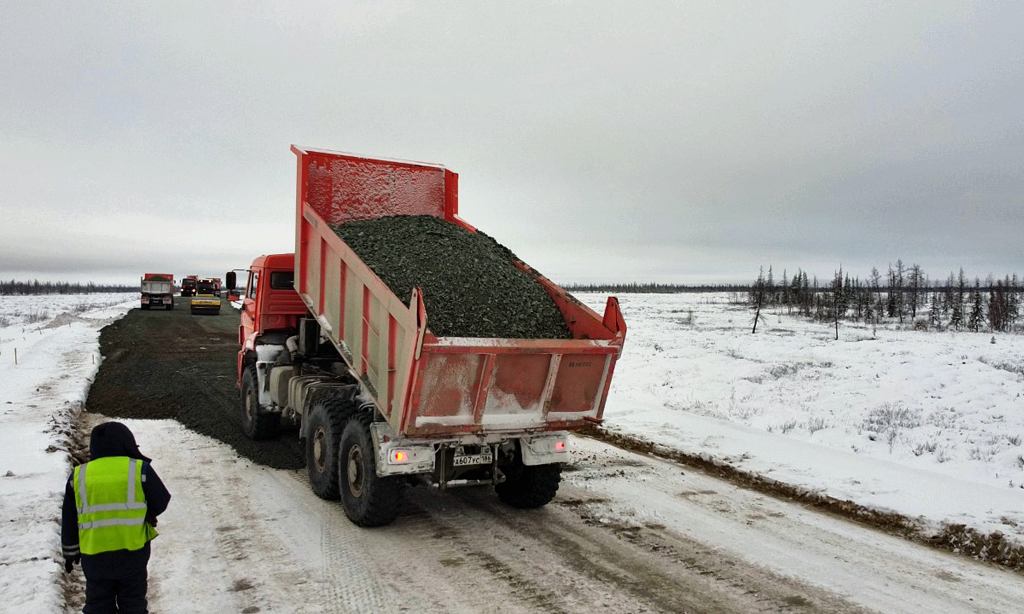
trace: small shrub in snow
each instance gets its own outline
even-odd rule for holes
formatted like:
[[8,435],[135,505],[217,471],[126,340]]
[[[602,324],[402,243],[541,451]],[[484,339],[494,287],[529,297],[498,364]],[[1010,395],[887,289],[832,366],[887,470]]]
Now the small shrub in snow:
[[926,422],[937,427],[942,430],[948,430],[956,427],[964,415],[953,407],[947,407],[931,412],[927,417]]
[[26,321],[27,324],[31,324],[50,319],[48,312],[44,311],[34,311],[27,314]]
[[978,461],[987,462],[991,460],[993,453],[991,449],[984,450],[981,446],[975,446],[969,448],[968,455],[969,459]]
[[1024,455],[1017,454],[1015,461],[1016,465],[1019,469],[1024,469]]
[[810,434],[812,435],[818,431],[823,430],[828,427],[828,426],[824,418],[817,417],[815,418],[811,418],[807,423],[807,428]]
[[1016,447],[1021,445],[1022,439],[1020,435],[1006,435],[1005,437],[1008,443]]
[[[911,429],[920,426],[919,412],[903,407],[900,402],[894,403],[884,403],[870,412],[863,425],[864,429],[883,437],[889,447],[890,454],[901,431],[905,429]],[[868,436],[873,440],[876,438]]]
[[894,403],[885,403],[871,410],[864,423],[864,429],[877,433],[882,433],[889,430],[915,428],[920,426],[919,412],[902,406],[900,402]]
[[779,364],[771,366],[768,370],[768,374],[773,378],[778,379],[785,376],[797,373],[801,367],[801,365],[797,363],[789,363],[785,364]]
[[780,431],[784,434],[786,434],[793,430],[797,426],[797,422],[795,420],[789,421],[784,423],[779,426]]
[[942,447],[937,449],[935,453],[935,458],[938,463],[944,463],[952,460],[952,456],[951,451],[946,448]]
[[926,453],[933,454],[935,453],[938,447],[936,441],[931,441],[916,445],[912,453],[916,456],[921,456]]
[[993,368],[1005,371],[1018,375],[1019,378],[1024,378],[1024,362],[1020,363],[1014,363],[1006,361],[997,361],[981,357],[979,361]]
[[0,316],[0,328],[2,328],[10,326],[12,322],[10,318],[6,316]]

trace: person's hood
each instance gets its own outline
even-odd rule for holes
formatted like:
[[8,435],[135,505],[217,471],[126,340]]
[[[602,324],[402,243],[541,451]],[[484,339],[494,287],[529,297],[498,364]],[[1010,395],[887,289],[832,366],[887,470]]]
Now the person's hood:
[[127,426],[118,422],[107,422],[98,425],[92,430],[90,438],[90,459],[117,456],[125,456],[136,459],[147,461],[152,460],[140,453],[133,434]]

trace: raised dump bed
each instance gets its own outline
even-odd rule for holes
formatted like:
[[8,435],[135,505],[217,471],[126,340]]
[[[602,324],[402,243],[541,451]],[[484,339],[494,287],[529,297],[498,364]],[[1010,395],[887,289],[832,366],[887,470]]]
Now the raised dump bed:
[[311,314],[369,393],[377,409],[396,433],[409,438],[435,438],[460,434],[519,433],[576,429],[601,419],[615,365],[627,331],[615,297],[608,299],[603,318],[509,252],[511,263],[550,296],[572,338],[558,339],[491,338],[433,335],[421,290],[415,287],[408,296],[397,296],[332,228],[346,223],[397,215],[430,215],[472,233],[477,230],[458,216],[458,175],[440,165],[364,157],[292,146],[298,162],[295,287]]

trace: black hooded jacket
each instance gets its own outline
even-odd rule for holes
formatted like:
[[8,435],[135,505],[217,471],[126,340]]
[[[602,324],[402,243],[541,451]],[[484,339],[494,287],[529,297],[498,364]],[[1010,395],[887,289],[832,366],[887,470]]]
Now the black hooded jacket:
[[[155,524],[155,518],[166,510],[171,496],[150,463],[150,459],[140,453],[133,434],[123,423],[107,422],[94,427],[90,437],[90,459],[117,456],[125,456],[143,461],[141,470],[145,479],[142,484],[147,506],[147,517]],[[81,556],[81,564],[87,578],[114,578],[131,576],[146,568],[150,554],[150,547],[148,543],[142,549],[134,551],[124,550]],[[73,471],[67,482],[62,511],[62,544],[65,560],[72,559],[79,554],[78,520],[73,483]]]

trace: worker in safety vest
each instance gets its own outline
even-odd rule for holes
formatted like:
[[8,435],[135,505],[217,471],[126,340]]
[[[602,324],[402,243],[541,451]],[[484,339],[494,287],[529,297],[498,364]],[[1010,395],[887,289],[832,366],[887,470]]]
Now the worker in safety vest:
[[147,610],[147,566],[150,556],[150,542],[156,535],[157,518],[168,506],[170,495],[152,467],[149,459],[140,453],[132,432],[122,423],[108,422],[95,426],[90,437],[90,461],[75,468],[68,480],[63,504],[62,543],[66,570],[70,573],[75,562],[80,562],[86,579],[86,599],[83,614],[134,613],[146,614]]

